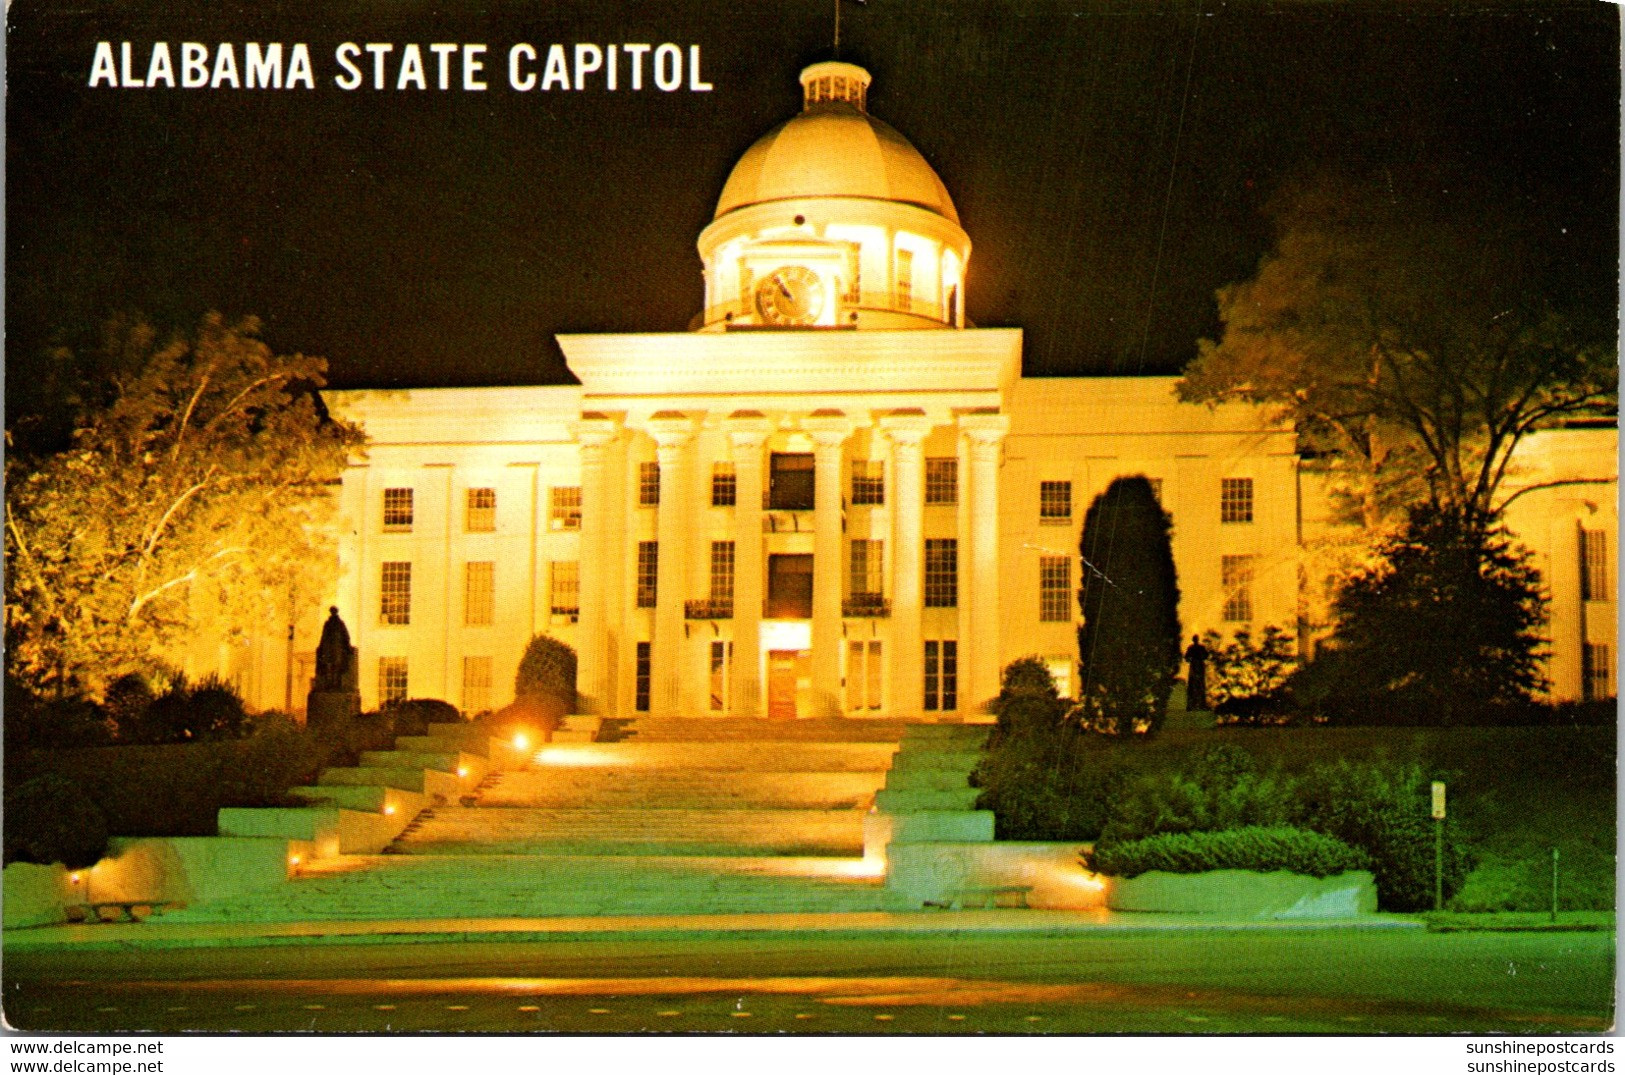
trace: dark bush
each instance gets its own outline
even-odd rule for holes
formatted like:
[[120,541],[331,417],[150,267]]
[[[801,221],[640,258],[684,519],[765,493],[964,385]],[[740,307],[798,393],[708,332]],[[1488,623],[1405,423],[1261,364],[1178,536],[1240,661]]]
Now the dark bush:
[[1044,735],[1054,736],[1060,731],[1070,704],[1059,696],[1048,667],[1038,657],[1024,657],[1012,662],[1004,669],[1000,692],[989,707],[998,719],[993,740],[1000,741],[1011,736]]
[[21,690],[7,690],[3,716],[5,741],[7,750],[32,748],[63,749],[109,745],[114,741],[116,728],[101,706],[88,698],[71,696],[58,699],[41,699]]
[[1296,804],[1294,783],[1273,767],[1261,773],[1252,754],[1236,746],[1221,744],[1203,749],[1178,770],[1151,773],[1129,780],[1112,800],[1110,814],[1101,832],[1102,841],[1121,842],[1142,839],[1155,834],[1281,826],[1291,822]]
[[550,702],[564,714],[572,713],[576,707],[577,655],[569,645],[551,636],[537,635],[531,639],[520,662],[515,681],[515,702],[536,705]]
[[154,742],[146,725],[147,714],[156,695],[145,676],[139,673],[131,672],[118,677],[105,690],[102,704],[109,718],[114,723],[120,742]]
[[387,721],[396,736],[421,736],[426,734],[431,723],[461,723],[463,718],[459,710],[450,703],[437,699],[408,699],[386,703],[378,714]]
[[6,864],[16,861],[42,864],[61,863],[71,869],[92,866],[105,852],[109,835],[107,823],[101,811],[77,784],[58,774],[47,773],[8,789],[4,796],[4,860]]
[[[1419,766],[1341,761],[1312,768],[1301,784],[1301,823],[1306,827],[1336,837],[1369,853],[1382,910],[1401,911],[1432,909],[1434,899],[1435,835],[1427,800],[1429,784]],[[1452,825],[1447,824],[1444,832],[1443,893],[1446,900],[1460,887],[1472,867],[1471,856]]]
[[1287,827],[1250,827],[1213,832],[1165,833],[1123,843],[1101,843],[1086,860],[1090,869],[1110,876],[1131,877],[1154,870],[1185,874],[1215,870],[1286,871],[1316,877],[1326,877],[1352,870],[1369,869],[1369,857],[1362,851],[1325,834]]
[[1140,476],[1115,479],[1091,504],[1085,516],[1080,544],[1082,587],[1079,595],[1083,622],[1078,631],[1081,677],[1077,717],[1089,729],[1116,735],[1155,732],[1161,727],[1180,660],[1179,592],[1171,545],[1171,520],[1158,501],[1148,478]]
[[251,723],[243,703],[233,685],[211,674],[195,684],[188,683],[184,676],[177,676],[168,689],[149,702],[139,722],[139,741],[150,743],[213,741],[240,738],[249,733]]

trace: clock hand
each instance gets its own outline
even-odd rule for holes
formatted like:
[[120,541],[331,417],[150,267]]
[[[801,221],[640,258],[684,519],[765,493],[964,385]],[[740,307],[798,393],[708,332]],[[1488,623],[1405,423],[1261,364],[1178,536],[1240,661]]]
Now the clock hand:
[[777,282],[779,289],[786,300],[792,300],[793,296],[782,279],[778,279]]

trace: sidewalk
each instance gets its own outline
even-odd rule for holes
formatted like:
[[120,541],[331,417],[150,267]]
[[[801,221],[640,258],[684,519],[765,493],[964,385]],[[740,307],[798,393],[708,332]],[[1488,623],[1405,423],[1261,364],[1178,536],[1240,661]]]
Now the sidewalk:
[[811,933],[833,938],[885,935],[991,935],[1056,936],[1088,933],[1205,932],[1295,932],[1325,930],[1424,930],[1426,924],[1415,917],[1372,915],[1348,919],[1219,919],[1205,916],[1008,909],[988,910],[679,916],[441,919],[308,922],[165,924],[161,922],[55,925],[5,931],[2,941],[7,952],[52,950],[106,951],[299,945],[338,945],[550,940],[631,940]]

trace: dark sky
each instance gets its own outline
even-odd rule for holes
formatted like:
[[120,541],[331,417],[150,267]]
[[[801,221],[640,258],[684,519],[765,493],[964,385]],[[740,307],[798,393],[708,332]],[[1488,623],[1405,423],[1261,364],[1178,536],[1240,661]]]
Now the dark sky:
[[[534,383],[562,378],[553,332],[683,330],[702,302],[696,241],[733,162],[762,132],[799,109],[798,67],[829,54],[830,0],[620,4],[597,0],[209,4],[14,1],[9,12],[6,285],[8,413],[48,382],[39,355],[52,339],[74,340],[116,309],[183,324],[209,308],[261,315],[274,346],[328,356],[339,386]],[[1510,214],[1545,238],[1571,298],[1611,312],[1616,292],[1619,134],[1618,9],[1603,3],[1071,3],[1036,0],[874,0],[844,8],[842,55],[874,71],[871,110],[906,134],[943,176],[974,244],[966,310],[978,324],[1026,328],[1028,373],[1175,372],[1216,328],[1213,289],[1249,274],[1271,236],[1261,208],[1285,180],[1329,167],[1373,176],[1401,171],[1443,191],[1466,176],[1491,195],[1485,215]],[[152,41],[243,41],[308,42],[319,86],[314,92],[85,88],[96,40],[134,41],[139,74]],[[697,42],[713,93],[517,93],[506,88],[505,54],[515,42]],[[344,42],[487,42],[489,92],[340,91],[332,49]]]

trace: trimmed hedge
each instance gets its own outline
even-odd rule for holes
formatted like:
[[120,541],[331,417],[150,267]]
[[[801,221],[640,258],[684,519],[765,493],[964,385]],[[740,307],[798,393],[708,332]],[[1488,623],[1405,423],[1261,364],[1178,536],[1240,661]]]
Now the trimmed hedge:
[[1369,856],[1338,839],[1297,828],[1256,826],[1215,832],[1169,833],[1097,847],[1089,857],[1089,867],[1096,872],[1119,877],[1132,877],[1152,871],[1188,874],[1217,870],[1286,871],[1321,878],[1370,867]]
[[103,856],[109,838],[108,825],[100,809],[76,783],[56,773],[47,773],[5,790],[4,863],[9,864],[16,861],[48,865],[57,862],[74,869],[91,866]]

